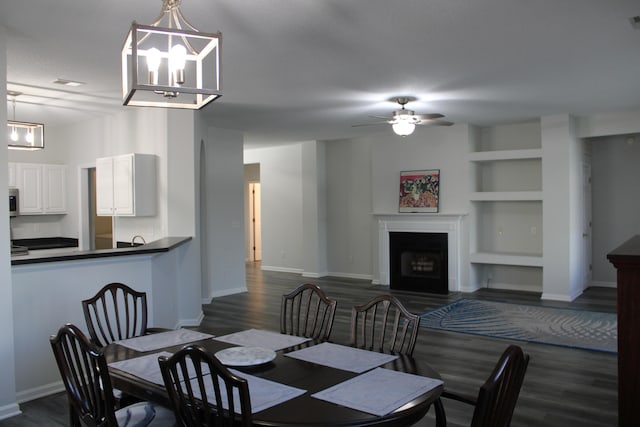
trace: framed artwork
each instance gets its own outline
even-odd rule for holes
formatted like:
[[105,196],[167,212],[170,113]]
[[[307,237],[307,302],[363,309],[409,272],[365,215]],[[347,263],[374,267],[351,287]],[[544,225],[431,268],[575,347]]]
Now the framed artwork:
[[440,174],[440,170],[423,170],[421,171],[401,171],[400,178],[399,207],[399,212],[429,212],[433,213],[438,212],[439,206],[439,194]]

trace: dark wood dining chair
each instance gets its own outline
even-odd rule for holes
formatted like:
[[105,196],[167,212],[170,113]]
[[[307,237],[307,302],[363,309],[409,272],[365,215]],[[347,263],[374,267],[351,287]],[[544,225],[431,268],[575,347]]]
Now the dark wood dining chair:
[[115,341],[167,330],[162,328],[147,328],[147,302],[146,293],[136,291],[125,284],[113,282],[106,285],[93,297],[82,301],[84,316],[91,340],[98,346],[105,346]]
[[397,298],[391,295],[386,294],[375,297],[365,304],[352,307],[351,330],[351,346],[371,350],[412,355],[415,347],[419,330],[420,316],[409,312]]
[[140,402],[115,410],[115,403],[107,363],[101,349],[90,341],[79,328],[71,324],[66,324],[61,327],[56,335],[51,336],[50,342],[67,394],[69,404],[70,426],[77,427],[84,425],[100,427],[151,426],[175,426],[175,420],[173,412],[167,408],[148,402]]
[[[166,389],[174,411],[178,426],[193,427],[238,426],[252,426],[252,418],[249,388],[246,380],[233,374],[212,354],[199,345],[188,345],[170,356],[163,356],[159,357],[160,368]],[[237,401],[233,396],[237,396]]]
[[329,340],[336,311],[337,301],[327,298],[323,291],[315,284],[306,283],[299,286],[291,292],[282,296],[281,311],[281,324],[280,333],[316,339],[325,341]]
[[[480,388],[477,397],[467,396],[446,390],[442,393],[442,398],[448,398],[475,406],[472,419],[471,427],[509,427],[524,379],[529,360],[529,355],[525,354],[520,346],[510,345],[503,353],[490,376]],[[442,408],[443,423],[437,425],[442,427],[446,426],[446,417]]]

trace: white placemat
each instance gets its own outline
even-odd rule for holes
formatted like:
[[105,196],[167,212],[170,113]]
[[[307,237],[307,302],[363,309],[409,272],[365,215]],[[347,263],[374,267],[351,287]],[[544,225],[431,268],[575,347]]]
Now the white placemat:
[[275,351],[301,344],[310,340],[309,338],[295,336],[255,329],[247,330],[222,336],[215,337],[216,340],[242,346],[267,348]]
[[187,329],[179,329],[175,330],[136,337],[124,340],[116,341],[117,344],[127,347],[140,352],[151,351],[166,347],[189,343],[206,339],[213,338],[213,335]]
[[399,356],[376,352],[326,342],[317,345],[284,354],[286,356],[334,368],[357,373],[361,373],[382,365],[398,358]]
[[388,414],[414,399],[444,383],[440,380],[381,368],[377,368],[312,395],[313,397],[343,406],[379,416]]
[[[250,396],[252,414],[279,404],[304,394],[306,390],[296,388],[254,376],[233,369],[229,370],[236,375],[246,379],[248,383]],[[215,395],[211,381],[206,381],[206,394],[210,396],[210,400],[215,400]],[[239,396],[234,388],[234,401],[236,412],[240,411]],[[227,398],[226,389],[220,380],[221,387],[220,389],[222,396],[224,402]],[[191,381],[194,383],[193,391],[196,397],[201,398],[195,379]],[[223,408],[228,409],[228,405],[225,404]]]
[[109,363],[108,366],[136,376],[153,383],[162,385],[164,382],[160,370],[158,359],[159,356],[171,356],[171,353],[167,352],[159,352],[135,358]]

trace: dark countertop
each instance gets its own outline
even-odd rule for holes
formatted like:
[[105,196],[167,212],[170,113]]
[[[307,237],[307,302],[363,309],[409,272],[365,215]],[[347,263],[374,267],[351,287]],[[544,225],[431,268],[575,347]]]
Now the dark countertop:
[[78,239],[62,237],[49,237],[45,238],[13,239],[11,244],[25,247],[30,250],[52,249],[63,248],[78,247]]
[[167,252],[189,241],[193,237],[165,237],[144,245],[123,248],[105,249],[89,251],[70,250],[67,248],[63,248],[57,253],[54,248],[40,253],[36,250],[26,255],[13,255],[11,258],[11,265],[23,265],[54,262],[101,258],[120,256],[143,255],[158,253]]

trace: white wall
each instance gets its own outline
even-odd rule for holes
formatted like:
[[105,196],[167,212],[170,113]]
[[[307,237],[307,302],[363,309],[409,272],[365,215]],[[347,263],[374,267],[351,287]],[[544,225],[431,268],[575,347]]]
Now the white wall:
[[573,153],[572,146],[574,142],[571,129],[571,117],[564,115],[543,117],[541,121],[542,133],[543,167],[543,214],[544,232],[547,237],[543,241],[543,298],[559,300],[573,300],[577,295],[571,295],[568,290],[573,279],[573,274],[571,262],[572,250],[572,213],[573,200],[571,196],[572,188],[574,169]]
[[[20,413],[16,400],[16,393],[14,363],[13,294],[9,244],[0,244],[0,359],[0,365],[0,420]],[[7,198],[0,203],[0,242],[9,242],[9,227],[8,204]],[[5,29],[0,24],[0,82],[6,82],[6,41]],[[0,152],[0,188],[7,188],[8,184],[7,151],[3,148]],[[6,102],[0,105],[0,123],[5,123],[7,119]],[[6,85],[3,85],[0,94],[6,100]],[[7,144],[7,133],[3,131],[2,136],[3,145]]]
[[593,281],[598,284],[611,286],[615,284],[617,272],[615,268],[606,258],[607,254],[634,235],[640,233],[640,199],[628,190],[640,182],[640,134],[620,135],[595,138],[591,140],[592,152],[592,186],[593,202],[592,207],[593,221]]
[[244,151],[244,163],[260,163],[260,175],[262,198],[262,237],[263,253],[262,268],[283,271],[302,272],[303,266],[302,174],[301,157],[301,144],[251,150]]
[[324,142],[313,141],[302,143],[302,186],[303,250],[303,276],[308,277],[322,277],[327,275],[327,194],[326,171],[326,146]]
[[[386,131],[364,139],[326,142],[326,160],[322,162],[322,156],[316,156],[317,165],[326,164],[326,189],[327,271],[341,276],[371,279],[377,275],[377,223],[372,213],[398,213],[399,173],[404,170],[441,169],[440,213],[468,213],[469,163],[467,159],[469,131],[468,125],[457,125],[450,128],[418,128],[412,136],[401,138]],[[306,143],[245,151],[245,163],[260,163],[262,192],[263,226],[263,269],[305,272],[307,251],[301,251],[306,234],[312,222],[306,223],[302,182],[306,172],[300,169],[308,163],[301,158]],[[316,202],[316,210],[320,212],[325,208]],[[464,269],[463,280],[466,281],[468,269]],[[312,252],[310,256],[317,257],[317,252]],[[321,226],[322,220],[316,219]]]
[[372,216],[371,161],[371,141],[366,139],[327,141],[327,264],[331,275],[372,280],[373,276],[373,260],[377,257],[377,253],[373,253],[373,242],[376,241],[377,223]]
[[203,173],[204,197],[202,214],[205,221],[206,235],[205,252],[202,262],[207,264],[207,274],[202,297],[207,302],[217,296],[246,291],[244,252],[244,205],[243,140],[240,132],[209,127],[204,144],[204,150],[206,169]]

